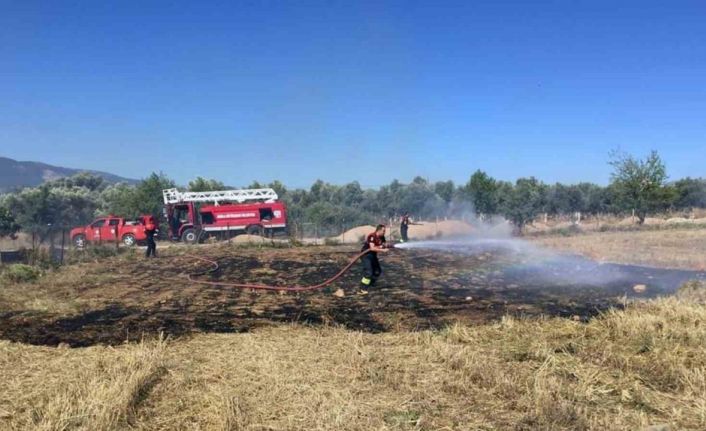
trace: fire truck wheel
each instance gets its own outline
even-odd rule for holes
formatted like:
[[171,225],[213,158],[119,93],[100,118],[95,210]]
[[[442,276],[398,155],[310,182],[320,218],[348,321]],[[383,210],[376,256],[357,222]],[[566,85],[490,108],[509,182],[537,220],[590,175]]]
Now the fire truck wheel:
[[85,235],[81,234],[74,236],[72,240],[75,247],[79,248],[83,248],[86,244]]
[[195,230],[191,228],[190,228],[183,230],[182,237],[181,235],[182,242],[189,244],[193,244],[197,242],[198,238]]
[[130,234],[125,234],[122,239],[123,244],[126,246],[130,247],[135,245],[136,244],[136,240],[134,235]]
[[250,235],[262,235],[262,227],[258,225],[251,225],[246,228],[246,233]]

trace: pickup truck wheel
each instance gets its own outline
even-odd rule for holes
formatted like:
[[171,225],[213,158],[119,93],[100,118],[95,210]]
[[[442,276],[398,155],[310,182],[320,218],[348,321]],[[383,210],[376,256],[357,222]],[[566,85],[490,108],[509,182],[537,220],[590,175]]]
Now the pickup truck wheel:
[[72,240],[73,243],[75,247],[79,248],[83,248],[86,244],[86,242],[85,235],[81,234],[77,234],[79,235],[74,236]]
[[132,234],[126,234],[122,237],[122,241],[125,246],[131,247],[135,245],[137,241],[136,240],[135,236]]
[[251,225],[246,228],[246,233],[250,235],[262,235],[262,227],[258,225]]
[[189,228],[184,230],[181,237],[182,241],[183,242],[189,244],[194,244],[197,242],[198,238],[196,232],[193,228]]

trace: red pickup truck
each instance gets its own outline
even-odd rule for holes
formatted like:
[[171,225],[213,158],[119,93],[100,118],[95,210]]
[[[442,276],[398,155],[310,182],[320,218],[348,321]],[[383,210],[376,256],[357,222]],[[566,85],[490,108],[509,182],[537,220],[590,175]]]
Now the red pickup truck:
[[89,225],[86,226],[73,228],[70,232],[70,237],[74,245],[79,248],[85,246],[86,243],[91,242],[99,243],[104,242],[114,242],[119,241],[127,246],[131,246],[135,245],[139,242],[146,240],[145,227],[146,221],[153,216],[142,216],[135,220],[127,220],[123,218],[114,216],[105,217],[97,219]]

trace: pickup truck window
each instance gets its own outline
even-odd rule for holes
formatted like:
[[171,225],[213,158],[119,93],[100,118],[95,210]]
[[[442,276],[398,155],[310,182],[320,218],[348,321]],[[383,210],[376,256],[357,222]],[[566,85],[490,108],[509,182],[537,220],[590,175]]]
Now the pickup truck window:
[[98,228],[104,226],[106,221],[105,219],[101,219],[96,221],[90,226],[93,228]]
[[109,226],[118,226],[120,220],[118,219],[113,219],[109,220]]

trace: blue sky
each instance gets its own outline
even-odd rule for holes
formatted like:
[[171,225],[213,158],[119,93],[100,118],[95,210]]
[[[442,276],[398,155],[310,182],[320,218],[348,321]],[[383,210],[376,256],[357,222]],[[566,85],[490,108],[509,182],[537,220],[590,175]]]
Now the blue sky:
[[236,185],[279,179],[292,186],[309,186],[317,177],[336,184],[356,180],[367,186],[378,186],[396,178],[407,182],[415,175],[464,183],[476,168],[507,181],[532,174],[547,182],[609,181],[610,167],[606,164],[610,150],[619,149],[641,156],[656,148],[665,160],[671,177],[706,176],[706,1],[458,1],[388,1],[108,2],[0,2],[0,156],[99,170],[139,178],[160,170],[183,184],[200,174]]

